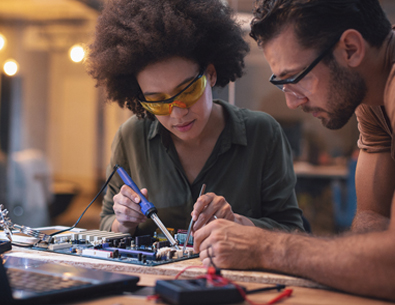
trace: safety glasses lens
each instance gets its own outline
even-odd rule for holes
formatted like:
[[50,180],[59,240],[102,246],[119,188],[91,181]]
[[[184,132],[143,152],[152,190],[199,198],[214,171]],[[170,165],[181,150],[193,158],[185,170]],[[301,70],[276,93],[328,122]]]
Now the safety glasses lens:
[[[147,97],[146,100],[147,102],[140,101],[141,105],[148,111],[155,115],[169,115],[171,112],[173,107],[188,108],[195,104],[203,94],[206,87],[207,81],[205,75],[199,78],[185,90],[175,96],[173,102],[155,102],[152,97]],[[171,97],[164,94],[165,99],[171,99]]]

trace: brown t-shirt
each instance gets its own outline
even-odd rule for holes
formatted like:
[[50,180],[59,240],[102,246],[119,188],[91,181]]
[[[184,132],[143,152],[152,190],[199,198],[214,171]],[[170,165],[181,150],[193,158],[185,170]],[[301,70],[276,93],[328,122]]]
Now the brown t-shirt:
[[391,71],[386,84],[384,95],[384,106],[369,106],[365,104],[362,104],[357,108],[356,113],[360,135],[358,142],[358,147],[370,153],[383,152],[391,152],[391,156],[395,161],[395,138],[392,131],[395,130],[395,49],[395,37],[394,32],[388,42],[387,51],[387,63],[392,66]]

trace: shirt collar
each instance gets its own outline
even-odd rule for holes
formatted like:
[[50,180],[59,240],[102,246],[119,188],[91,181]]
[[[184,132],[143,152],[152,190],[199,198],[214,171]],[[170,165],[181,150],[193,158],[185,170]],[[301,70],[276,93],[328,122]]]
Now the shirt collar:
[[151,140],[158,135],[159,135],[160,131],[160,127],[162,127],[162,126],[159,122],[159,121],[155,119],[150,126],[150,127],[148,135],[148,139]]
[[230,142],[233,144],[243,145],[246,146],[247,144],[246,128],[244,119],[240,109],[239,108],[224,101],[220,100],[216,100],[213,102],[220,104],[223,108],[225,110],[226,122],[229,131],[230,137]]

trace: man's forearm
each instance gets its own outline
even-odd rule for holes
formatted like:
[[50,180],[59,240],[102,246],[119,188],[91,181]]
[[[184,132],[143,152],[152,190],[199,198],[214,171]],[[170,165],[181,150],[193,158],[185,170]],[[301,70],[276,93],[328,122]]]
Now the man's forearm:
[[386,231],[361,234],[354,234],[332,238],[317,238],[304,234],[270,231],[255,227],[242,226],[230,221],[219,219],[194,232],[195,243],[194,250],[199,250],[202,261],[207,266],[213,261],[218,268],[246,269],[266,269],[301,276],[312,279],[320,283],[348,292],[373,297],[395,300],[395,245],[394,241],[395,233],[395,224]]
[[355,216],[351,229],[352,232],[357,233],[361,233],[383,231],[387,229],[390,221],[390,219],[372,211],[359,211]]
[[358,294],[395,300],[395,257],[395,248],[393,232],[386,231],[366,234],[360,234],[330,239],[315,238],[300,234],[275,234],[273,241],[269,234],[264,237],[268,242],[263,245],[261,259],[262,267],[309,278],[326,285],[345,291]]

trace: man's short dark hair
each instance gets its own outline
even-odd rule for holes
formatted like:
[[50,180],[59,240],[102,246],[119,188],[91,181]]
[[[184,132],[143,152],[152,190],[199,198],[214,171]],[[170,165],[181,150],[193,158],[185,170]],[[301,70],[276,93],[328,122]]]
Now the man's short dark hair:
[[302,47],[320,50],[324,49],[347,29],[354,29],[360,32],[363,37],[371,46],[380,47],[391,30],[391,25],[380,5],[378,0],[257,0],[255,4],[254,17],[251,23],[251,31],[250,36],[256,40],[262,46],[267,42],[274,38],[284,29],[288,26],[293,26],[297,38]]
[[211,63],[215,66],[217,74],[216,86],[222,87],[242,76],[244,67],[244,58],[250,49],[243,38],[242,30],[235,20],[231,9],[220,0],[108,0],[97,23],[95,40],[90,47],[90,52],[87,62],[87,70],[97,81],[97,85],[104,85],[109,99],[118,103],[121,107],[126,106],[140,118],[146,116],[153,119],[153,115],[145,111],[137,100],[140,90],[135,76],[148,65],[176,56],[190,60],[204,67]]

